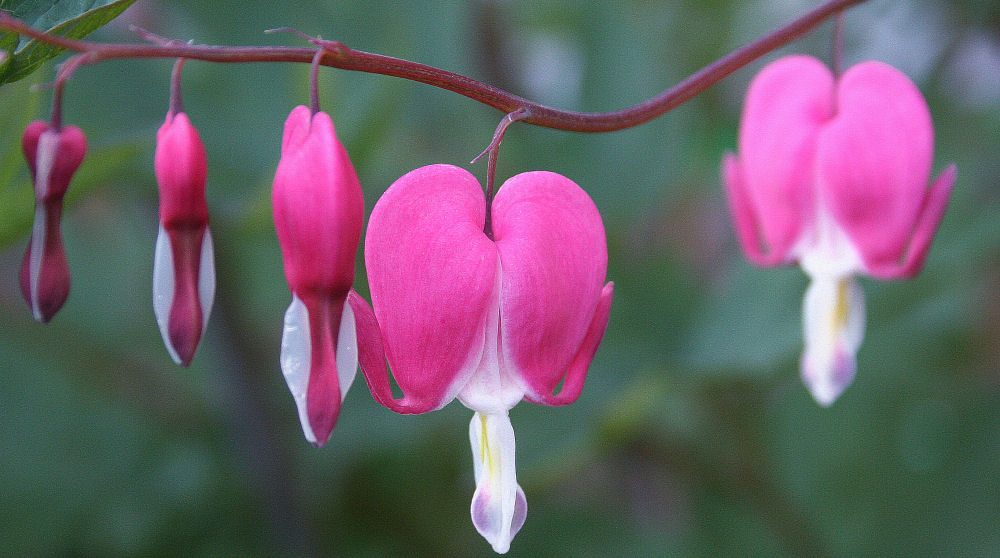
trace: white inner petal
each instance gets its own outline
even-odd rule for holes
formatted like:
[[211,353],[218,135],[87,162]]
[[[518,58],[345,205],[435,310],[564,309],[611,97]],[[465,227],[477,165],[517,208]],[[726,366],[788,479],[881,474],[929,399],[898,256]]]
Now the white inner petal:
[[154,313],[166,348],[173,361],[177,364],[181,364],[181,359],[172,345],[169,334],[169,319],[174,297],[175,281],[171,242],[168,234],[161,224],[159,227],[154,254],[153,279],[153,301]]
[[42,202],[49,192],[51,172],[55,162],[60,136],[58,132],[46,130],[39,136],[36,151],[35,179],[34,184],[35,208],[29,262],[29,284],[31,304],[33,317],[40,322],[44,319],[40,309],[38,291],[42,263],[45,246],[47,242],[47,215]]
[[509,549],[511,541],[523,525],[527,510],[524,494],[516,479],[514,434],[508,415],[506,411],[500,413],[475,413],[470,424],[470,439],[472,448],[476,486],[471,505],[472,520],[477,530],[492,546],[497,553],[506,553]]
[[481,413],[506,415],[507,411],[519,402],[524,397],[524,390],[514,376],[506,372],[500,352],[500,307],[502,271],[498,260],[498,270],[496,276],[493,301],[486,317],[485,337],[481,357],[469,379],[462,386],[456,397],[468,408]]
[[817,402],[825,406],[831,405],[852,382],[856,371],[856,353],[863,340],[866,316],[862,289],[852,277],[818,277],[813,279],[806,292],[803,307],[803,322],[805,347],[802,363],[802,376]]
[[60,134],[52,130],[46,130],[39,136],[36,151],[36,157],[35,192],[36,200],[39,200],[48,195],[50,187],[50,175],[55,163],[60,138]]
[[206,227],[204,233],[199,267],[198,290],[200,303],[202,311],[202,332],[205,331],[213,304],[216,284],[215,279],[214,256],[214,244],[210,229]]
[[36,203],[31,238],[29,261],[29,294],[33,316],[35,320],[41,322],[43,318],[40,308],[38,292],[44,249],[47,239],[47,214],[42,205]]
[[287,384],[296,404],[304,435],[309,442],[315,444],[316,438],[309,421],[307,406],[307,394],[310,375],[311,359],[311,343],[308,311],[302,301],[293,292],[293,299],[285,314],[280,356],[280,365]]
[[350,304],[345,301],[344,308],[342,314],[336,349],[336,359],[341,398],[343,400],[355,377],[358,365],[358,352],[355,317]]
[[804,271],[812,277],[842,277],[865,271],[862,258],[851,242],[847,235],[824,207],[821,205],[815,209],[815,219],[794,249]]

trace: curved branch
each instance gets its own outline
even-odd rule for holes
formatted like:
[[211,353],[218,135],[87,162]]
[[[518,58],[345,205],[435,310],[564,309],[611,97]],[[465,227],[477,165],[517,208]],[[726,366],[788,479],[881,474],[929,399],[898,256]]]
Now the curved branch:
[[[419,82],[457,93],[506,113],[524,109],[529,113],[521,122],[562,130],[582,132],[607,132],[633,127],[662,115],[759,57],[804,35],[829,17],[866,0],[830,0],[785,25],[728,54],[654,97],[631,107],[609,112],[591,113],[560,110],[533,102],[501,89],[459,74],[402,59],[350,49],[340,43],[325,40],[320,64],[340,69],[387,75]],[[73,51],[89,53],[86,63],[94,63],[101,60],[127,58],[185,58],[224,63],[275,62],[311,63],[316,54],[315,48],[193,45],[177,41],[168,41],[152,45],[100,43],[57,37],[35,29],[0,12],[0,29],[4,29]]]

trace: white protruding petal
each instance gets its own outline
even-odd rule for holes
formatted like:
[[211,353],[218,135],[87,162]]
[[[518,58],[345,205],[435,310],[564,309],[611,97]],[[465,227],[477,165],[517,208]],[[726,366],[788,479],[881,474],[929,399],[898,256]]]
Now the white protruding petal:
[[214,245],[210,229],[206,226],[202,242],[201,253],[198,276],[198,287],[199,299],[202,311],[202,333],[205,330],[213,304],[216,284],[215,279],[214,256]]
[[865,327],[865,309],[862,289],[852,277],[818,277],[813,279],[806,292],[803,307],[803,319],[805,348],[801,365],[802,378],[817,402],[825,407],[831,405],[853,381],[856,371],[856,353],[863,339]]
[[505,553],[509,550],[511,541],[523,525],[527,513],[526,498],[516,479],[514,434],[507,412],[483,414],[476,411],[470,424],[470,438],[473,454],[476,485],[471,507],[472,520],[477,530],[491,545],[496,553]]
[[181,364],[181,359],[172,344],[169,334],[169,320],[174,297],[175,279],[172,247],[170,237],[161,224],[159,227],[154,255],[153,278],[153,301],[154,313],[165,345],[172,360],[177,364]]
[[45,244],[47,240],[46,236],[47,226],[47,214],[43,206],[36,205],[35,210],[31,238],[29,262],[29,282],[31,307],[33,316],[36,321],[42,322],[43,318],[40,308],[38,291]]
[[308,310],[302,301],[293,292],[293,299],[285,314],[280,356],[280,365],[287,384],[296,404],[304,435],[309,442],[315,444],[316,438],[309,421],[307,406],[307,394],[310,376],[311,362],[311,343]]
[[357,338],[355,317],[350,305],[345,302],[337,340],[336,359],[341,398],[342,402],[355,377],[358,366],[358,355]]

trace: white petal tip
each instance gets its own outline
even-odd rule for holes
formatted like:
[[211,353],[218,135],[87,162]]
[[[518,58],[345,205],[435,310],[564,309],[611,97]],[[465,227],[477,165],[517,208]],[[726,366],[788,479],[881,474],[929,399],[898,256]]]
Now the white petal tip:
[[848,277],[818,277],[813,280],[806,292],[803,311],[804,338],[805,346],[801,364],[802,379],[819,405],[826,407],[832,405],[853,381],[856,373],[856,354],[863,340],[865,325],[865,312],[863,294],[856,281]]
[[470,425],[470,437],[472,444],[476,484],[471,506],[472,521],[476,529],[490,544],[497,553],[502,554],[507,552],[514,537],[524,524],[527,511],[526,497],[516,480],[514,448],[514,434],[507,414],[483,414],[476,411]]
[[293,294],[293,299],[285,314],[280,356],[280,365],[287,384],[295,402],[305,438],[315,447],[318,443],[308,417],[307,398],[311,361],[311,344],[308,311],[300,299]]
[[830,407],[853,382],[856,372],[856,362],[854,356],[845,352],[838,352],[834,357],[832,362],[819,362],[808,352],[803,356],[802,371],[802,377],[803,381],[818,404],[824,407]]
[[172,360],[178,365],[182,364],[181,358],[173,346],[169,333],[169,318],[174,296],[174,286],[175,282],[172,249],[170,238],[161,224],[159,228],[154,252],[153,281],[152,289],[154,313],[165,346]]

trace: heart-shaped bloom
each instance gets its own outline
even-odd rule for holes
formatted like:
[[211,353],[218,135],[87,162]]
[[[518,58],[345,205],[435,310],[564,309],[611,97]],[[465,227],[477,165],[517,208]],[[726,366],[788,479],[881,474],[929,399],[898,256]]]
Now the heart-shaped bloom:
[[20,282],[22,293],[31,308],[33,316],[38,322],[47,323],[66,301],[70,288],[70,273],[61,237],[60,225],[63,199],[72,177],[82,162],[87,148],[85,134],[76,126],[55,128],[43,121],[34,121],[27,126],[22,138],[22,147],[33,177],[35,208],[31,237],[20,270]]
[[[475,413],[470,428],[477,486],[472,503],[472,522],[498,553],[505,553],[526,516],[526,501],[515,477],[514,438],[507,411],[523,398],[546,405],[564,405],[576,401],[609,319],[613,285],[605,282],[607,255],[604,227],[595,205],[583,190],[563,176],[548,172],[527,172],[511,178],[498,190],[492,208],[492,238],[484,233],[486,202],[478,181],[468,171],[449,165],[430,165],[410,172],[395,182],[380,199],[370,216],[365,253],[373,310],[355,294],[350,297],[357,316],[361,366],[375,400],[398,413],[421,413],[441,408],[456,397]],[[404,396],[393,398],[386,362]]]
[[304,434],[308,441],[319,447],[327,441],[337,421],[342,400],[354,378],[357,367],[357,346],[353,313],[346,300],[353,283],[355,258],[363,221],[363,197],[358,179],[346,152],[336,136],[332,120],[324,111],[313,114],[307,106],[297,106],[285,122],[280,161],[276,171],[273,189],[273,208],[275,227],[282,251],[285,275],[292,294],[292,303],[286,311],[280,361],[283,373],[297,406]]
[[858,273],[881,279],[910,278],[920,271],[932,239],[945,210],[956,173],[952,165],[928,188],[933,154],[933,128],[928,106],[916,86],[898,70],[879,62],[860,62],[837,79],[818,59],[799,55],[784,57],[767,66],[754,79],[747,94],[739,132],[739,152],[723,159],[723,175],[738,236],[747,258],[761,266],[798,262],[812,280],[804,300],[804,352],[801,365],[802,377],[819,404],[830,405],[853,380],[856,369],[855,355],[864,335],[865,310],[862,292],[854,277]]
[[184,112],[170,111],[158,132],[154,161],[160,201],[159,226],[154,259],[153,286],[154,311],[167,351],[176,363],[187,366],[194,356],[210,314],[215,288],[214,254],[205,195],[206,173],[206,154],[198,133]]

